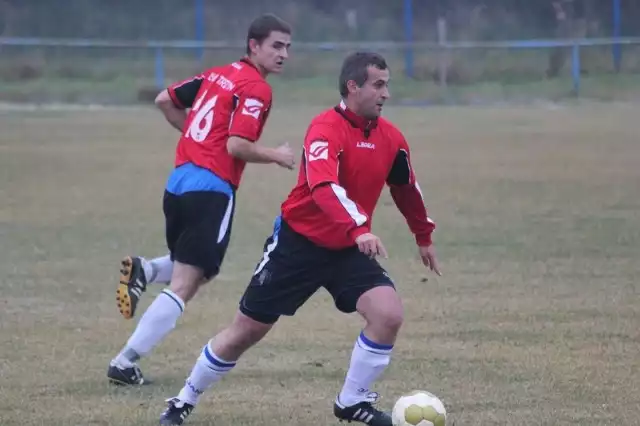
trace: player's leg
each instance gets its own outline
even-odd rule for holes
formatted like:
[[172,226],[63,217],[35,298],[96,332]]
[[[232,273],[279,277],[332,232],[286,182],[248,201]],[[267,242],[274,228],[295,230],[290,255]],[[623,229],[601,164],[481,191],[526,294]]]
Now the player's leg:
[[167,400],[168,405],[166,409],[161,415],[160,424],[165,425],[181,425],[184,420],[194,409],[202,394],[229,373],[235,366],[242,354],[252,346],[259,342],[268,332],[277,320],[277,315],[266,322],[257,321],[238,311],[233,322],[219,333],[204,346],[181,390],[177,396]]
[[142,357],[147,355],[175,328],[177,321],[183,313],[186,304],[193,298],[199,287],[217,274],[222,263],[230,237],[231,219],[233,215],[233,198],[226,194],[215,192],[194,192],[176,196],[168,192],[165,196],[165,213],[167,217],[167,241],[174,258],[173,271],[170,286],[160,293],[141,318],[134,332],[121,352],[112,361],[107,375],[113,381],[125,384],[140,384],[145,381],[135,363]]
[[403,308],[392,282],[378,262],[353,249],[342,257],[336,276],[341,281],[333,281],[330,289],[339,310],[348,313],[356,311],[365,319],[366,325],[361,331],[354,345],[349,366],[343,387],[334,403],[334,414],[341,419],[366,423],[372,426],[391,426],[391,417],[373,406],[378,397],[377,393],[371,391],[372,385],[382,374],[389,364],[394,343],[403,320]]
[[285,225],[282,230],[277,220],[273,235],[266,240],[264,253],[240,302],[240,308],[232,323],[207,343],[204,347],[183,387],[177,397],[167,399],[168,407],[161,415],[160,423],[164,425],[180,425],[191,412],[204,392],[211,387],[232,370],[243,353],[262,339],[273,326],[280,315],[293,315],[296,311],[320,286],[324,268],[314,268],[314,262],[321,262],[321,257],[299,245],[300,241]]
[[173,262],[169,254],[149,260],[140,256],[126,256],[121,260],[120,271],[120,278],[116,294],[116,298],[118,309],[125,319],[130,319],[134,317],[140,299],[143,292],[145,292],[148,284],[159,283],[164,285],[169,284],[173,271]]

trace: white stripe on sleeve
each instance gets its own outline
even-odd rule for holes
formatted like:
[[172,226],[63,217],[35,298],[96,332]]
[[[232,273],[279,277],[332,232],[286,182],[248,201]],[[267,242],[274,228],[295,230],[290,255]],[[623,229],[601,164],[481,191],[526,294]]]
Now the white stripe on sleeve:
[[332,183],[331,187],[341,204],[349,214],[352,219],[353,219],[357,226],[361,226],[367,221],[367,217],[363,214],[359,212],[356,204],[351,200],[347,196],[345,189],[338,185]]
[[417,179],[415,182],[415,186],[417,190],[420,195],[423,202],[424,202],[424,197],[420,187],[417,181]]

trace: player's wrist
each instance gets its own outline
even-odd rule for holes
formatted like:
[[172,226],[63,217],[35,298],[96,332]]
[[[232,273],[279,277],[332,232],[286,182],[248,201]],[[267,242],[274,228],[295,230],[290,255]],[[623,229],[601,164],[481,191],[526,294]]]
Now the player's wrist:
[[415,239],[416,243],[419,247],[428,247],[432,245],[433,244],[432,240],[431,233],[426,233],[424,234],[419,234],[415,235]]
[[276,148],[269,148],[270,152],[269,153],[269,157],[272,163],[282,164],[284,161],[284,157],[282,153]]
[[274,148],[255,145],[254,147],[256,154],[260,157],[263,162],[268,163],[277,163],[280,161],[280,157],[278,151]]
[[350,238],[353,242],[356,242],[356,239],[360,236],[370,232],[368,228],[363,226],[352,229],[348,233],[348,234]]

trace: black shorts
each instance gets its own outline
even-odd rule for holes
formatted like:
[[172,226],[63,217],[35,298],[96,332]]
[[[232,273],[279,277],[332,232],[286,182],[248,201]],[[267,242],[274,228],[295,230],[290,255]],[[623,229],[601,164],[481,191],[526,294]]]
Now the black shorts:
[[333,297],[336,306],[341,312],[350,313],[355,311],[357,302],[361,295],[372,288],[380,286],[394,286],[393,282],[379,263],[360,252],[356,246],[341,250],[330,250],[319,246],[294,231],[282,220],[278,219],[274,228],[274,233],[265,243],[263,256],[256,268],[253,276],[240,302],[240,309],[244,314],[257,321],[264,323],[275,323],[280,315],[292,316],[320,287],[324,287]]
[[219,273],[229,243],[234,213],[234,197],[221,192],[207,191],[201,191],[187,192],[178,196],[165,190],[163,202],[163,207],[166,223],[166,239],[172,260],[201,268],[206,279],[211,279]]

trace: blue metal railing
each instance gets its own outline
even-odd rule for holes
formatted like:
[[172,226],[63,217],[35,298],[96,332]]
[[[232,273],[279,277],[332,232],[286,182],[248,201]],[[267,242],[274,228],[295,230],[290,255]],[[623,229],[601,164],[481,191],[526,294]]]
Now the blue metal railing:
[[[571,71],[574,94],[579,95],[581,80],[581,48],[589,46],[612,46],[613,57],[616,71],[620,69],[621,55],[621,46],[626,45],[635,45],[640,44],[640,37],[613,38],[563,39],[544,39],[478,42],[474,41],[433,43],[391,42],[354,42],[296,43],[296,50],[341,51],[360,49],[377,50],[379,51],[405,49],[412,52],[425,50],[438,51],[448,51],[466,49],[534,49],[564,47],[572,48],[572,58]],[[164,68],[165,70],[163,49],[186,49],[195,50],[199,56],[204,49],[244,49],[244,42],[209,41],[205,42],[192,40],[146,41],[83,39],[22,38],[14,37],[0,37],[0,46],[48,47],[87,48],[133,48],[152,49],[155,53],[155,82],[159,89],[165,86]]]

